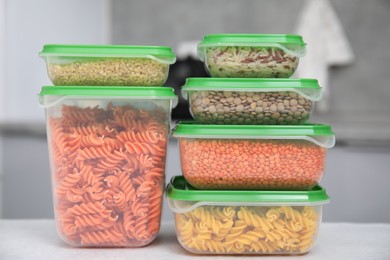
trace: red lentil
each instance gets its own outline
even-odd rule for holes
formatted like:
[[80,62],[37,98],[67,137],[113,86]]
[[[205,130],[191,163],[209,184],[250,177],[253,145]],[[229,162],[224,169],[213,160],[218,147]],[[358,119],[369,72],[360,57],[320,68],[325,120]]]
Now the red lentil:
[[316,185],[323,176],[325,164],[326,149],[311,142],[304,140],[253,140],[219,139],[214,140],[208,139],[199,139],[181,138],[180,143],[182,172],[187,181],[196,188],[203,189],[308,189]]

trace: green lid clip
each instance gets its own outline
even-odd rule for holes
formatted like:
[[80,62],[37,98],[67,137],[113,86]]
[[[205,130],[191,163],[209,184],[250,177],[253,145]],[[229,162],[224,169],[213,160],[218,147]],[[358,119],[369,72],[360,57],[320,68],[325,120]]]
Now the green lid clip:
[[229,91],[262,92],[277,92],[292,91],[297,93],[312,101],[319,101],[322,97],[322,89],[319,85],[317,79],[301,79],[279,78],[187,78],[185,84],[182,88],[182,93],[184,98],[188,99],[188,91]]
[[43,50],[39,54],[40,56],[45,58],[48,57],[111,57],[122,58],[120,57],[129,58],[149,58],[160,62],[166,64],[172,64],[176,61],[176,57],[171,48],[164,46],[143,46],[121,45],[85,45],[63,44],[48,44],[43,46]]
[[262,47],[274,47],[282,49],[286,52],[297,57],[301,57],[305,55],[306,50],[304,41],[300,35],[284,34],[209,34],[211,35],[206,35],[198,45],[198,55],[201,60],[204,61],[204,55],[205,49],[209,47],[230,46]]
[[[126,100],[141,100],[139,99],[150,100],[154,99],[157,100],[172,100],[172,106],[174,107],[177,105],[178,99],[174,92],[174,88],[164,87],[151,87],[133,86],[129,87],[123,86],[43,86],[39,95],[39,103],[44,108],[52,107],[68,99],[78,99],[82,100],[86,99],[119,100],[117,99]],[[52,97],[50,98],[44,98],[46,97]]]
[[330,126],[323,124],[284,125],[215,125],[207,124],[209,125],[198,124],[192,121],[185,122],[181,122],[177,124],[173,132],[173,136],[179,138],[217,139],[270,139],[293,140],[307,140],[327,149],[332,148],[335,144],[335,136]]
[[[307,205],[311,206],[327,204],[330,201],[325,189],[318,185],[307,191],[261,190],[262,191],[254,190],[197,190],[187,183],[183,176],[174,176],[167,186],[166,193],[170,207],[176,212],[184,212],[192,210],[200,206],[207,205],[247,206],[291,205],[296,206],[300,206]],[[183,201],[192,203],[179,203]]]

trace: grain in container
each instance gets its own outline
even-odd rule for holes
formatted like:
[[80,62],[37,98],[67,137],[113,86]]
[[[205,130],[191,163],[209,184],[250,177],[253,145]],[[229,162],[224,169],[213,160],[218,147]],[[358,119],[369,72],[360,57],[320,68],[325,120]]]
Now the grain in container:
[[178,123],[172,135],[179,139],[181,166],[183,175],[192,186],[199,189],[230,189],[305,190],[314,187],[322,178],[325,170],[327,150],[335,145],[335,137],[330,125],[309,124],[292,126],[270,125],[202,125],[191,122]]
[[59,44],[49,44],[44,46],[39,55],[46,60],[47,66],[48,74],[53,84],[65,86],[77,85],[88,86],[162,86],[167,80],[170,65],[176,61],[176,57],[171,48],[163,46],[137,46],[115,45],[81,45]]
[[166,194],[169,206],[174,212],[177,239],[183,248],[192,253],[197,254],[248,254],[259,255],[302,254],[306,253],[314,246],[318,236],[322,215],[322,206],[330,201],[323,187],[317,186],[305,191],[248,191],[226,190],[197,190],[188,184],[182,176],[175,176],[168,185]]
[[306,50],[305,44],[301,36],[297,35],[281,34],[213,34],[206,35],[198,45],[198,56],[205,64],[206,69],[212,77],[254,78],[288,78],[293,75],[298,65],[300,57],[304,57]]
[[135,247],[144,246],[152,242],[159,232],[163,194],[165,183],[165,163],[171,111],[178,101],[172,88],[153,87],[57,86],[43,87],[39,96],[41,106],[45,108],[55,216],[58,233],[65,242],[73,246],[82,247]]
[[185,84],[182,88],[183,97],[188,100],[190,112],[196,121],[203,124],[243,124],[247,125],[258,124],[276,125],[297,124],[301,124],[309,120],[314,108],[315,102],[320,100],[322,96],[322,89],[319,85],[317,80],[313,79],[258,79],[236,78],[188,78]]

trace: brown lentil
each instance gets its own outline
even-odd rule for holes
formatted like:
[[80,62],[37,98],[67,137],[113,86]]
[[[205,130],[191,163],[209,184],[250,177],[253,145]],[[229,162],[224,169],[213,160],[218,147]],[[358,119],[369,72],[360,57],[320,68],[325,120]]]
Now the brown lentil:
[[[234,91],[230,92],[224,91],[205,91],[199,92],[195,91],[190,94],[190,110],[196,121],[206,124],[225,124],[226,119],[233,124],[300,124],[307,121],[313,108],[313,102],[294,92],[264,92],[260,93],[252,92]],[[218,113],[218,117],[213,116]],[[243,119],[249,119],[244,121]]]

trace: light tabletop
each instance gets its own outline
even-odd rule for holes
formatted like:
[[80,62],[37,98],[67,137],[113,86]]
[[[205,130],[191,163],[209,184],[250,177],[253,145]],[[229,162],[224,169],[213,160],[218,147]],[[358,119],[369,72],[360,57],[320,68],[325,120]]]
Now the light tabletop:
[[[190,254],[180,246],[177,241],[173,222],[163,223],[159,235],[153,243],[143,248],[120,248],[114,249],[72,248],[60,240],[56,233],[54,220],[2,220],[0,222],[0,260],[33,259],[70,259],[74,260],[81,259],[86,260],[91,259],[95,260],[102,259],[160,259],[207,259],[224,258],[228,259],[237,258],[234,256],[202,256]],[[261,259],[284,259],[293,260],[297,259],[304,260],[310,259],[321,260],[346,260],[350,259],[357,260],[390,260],[390,224],[368,224],[346,223],[323,223],[320,228],[319,238],[315,246],[308,254],[296,256],[266,256]],[[253,256],[236,256],[241,259],[248,258],[253,259]]]

